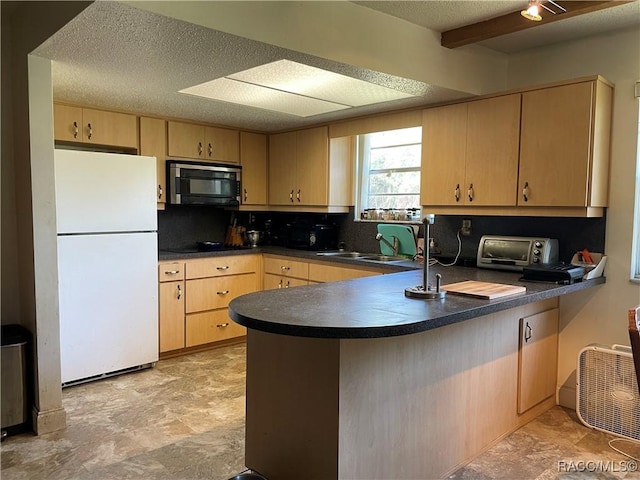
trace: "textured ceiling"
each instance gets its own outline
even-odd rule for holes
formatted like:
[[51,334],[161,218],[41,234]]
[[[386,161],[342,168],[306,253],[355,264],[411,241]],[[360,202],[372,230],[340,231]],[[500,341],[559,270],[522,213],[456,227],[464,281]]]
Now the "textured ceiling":
[[[180,118],[266,132],[278,131],[365,114],[437,103],[467,97],[465,93],[340,63],[213,30],[131,7],[117,2],[97,1],[33,52],[37,55],[53,60],[52,69],[55,100],[165,117]],[[388,87],[416,96],[409,98],[303,118],[221,101],[207,100],[177,93],[182,89],[280,59],[287,59]],[[365,8],[371,8],[438,31],[454,28],[513,11],[528,2],[476,0],[472,2],[465,1],[353,2]],[[640,24],[637,0],[628,6],[621,6],[487,41],[481,45],[500,51],[511,51]],[[627,17],[618,13],[626,11]]]
[[[629,3],[586,14],[511,34],[478,43],[480,45],[504,53],[513,53],[537,47],[595,35],[610,31],[640,26],[640,2],[636,0]],[[510,0],[506,1],[478,0],[469,1],[461,0],[433,0],[429,1],[355,1],[354,3],[403,19],[411,23],[423,26],[439,32],[450,30],[516,11],[526,6],[528,1]]]

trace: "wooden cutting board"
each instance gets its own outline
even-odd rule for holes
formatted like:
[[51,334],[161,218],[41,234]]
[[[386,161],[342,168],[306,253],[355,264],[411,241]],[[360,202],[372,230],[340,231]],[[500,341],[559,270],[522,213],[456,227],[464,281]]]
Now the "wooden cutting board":
[[470,296],[475,298],[492,299],[518,294],[526,292],[526,287],[522,286],[474,281],[465,281],[442,286],[441,289],[453,294]]

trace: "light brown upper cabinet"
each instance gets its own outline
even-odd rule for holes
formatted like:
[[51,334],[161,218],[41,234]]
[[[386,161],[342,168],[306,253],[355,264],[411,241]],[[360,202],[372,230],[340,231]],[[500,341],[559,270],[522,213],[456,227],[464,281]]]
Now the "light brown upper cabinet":
[[328,191],[329,153],[328,130],[327,126],[270,136],[270,163],[269,204],[274,205],[287,205],[324,206],[328,205]]
[[500,206],[514,206],[516,200],[520,115],[520,93],[504,96],[423,110],[421,193],[421,204],[427,206],[455,205]]
[[239,132],[235,130],[180,122],[168,121],[168,156],[181,158],[196,159],[215,162],[221,162],[239,164]]
[[522,215],[594,217],[603,215],[608,199],[609,164],[613,86],[601,77],[588,77],[544,86],[531,88],[511,94],[423,110],[423,125],[421,203],[434,214]]
[[157,203],[158,209],[163,209],[166,203],[167,190],[166,187],[166,153],[167,149],[166,132],[166,122],[162,119],[144,117],[140,117],[140,155],[149,156],[155,156],[157,160]]
[[327,127],[318,127],[309,129],[272,135],[269,138],[269,206],[300,207],[312,210],[317,207],[330,211],[346,211],[351,201],[351,161],[348,155],[341,154],[347,149],[338,147],[348,139],[332,139],[330,144]]
[[267,135],[244,132],[240,132],[240,160],[242,167],[242,205],[258,205],[263,206],[267,204],[267,175],[268,171],[267,160]]
[[132,149],[138,149],[138,124],[136,115],[105,111],[58,104],[54,104],[54,139],[58,141],[122,147]]
[[608,172],[613,88],[599,78],[595,80],[535,90],[523,93],[518,205],[528,207],[606,207],[608,199]]

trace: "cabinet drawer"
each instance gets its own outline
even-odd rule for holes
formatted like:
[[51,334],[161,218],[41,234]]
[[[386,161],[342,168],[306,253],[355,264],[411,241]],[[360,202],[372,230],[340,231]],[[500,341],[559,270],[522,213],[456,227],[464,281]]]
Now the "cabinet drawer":
[[273,274],[265,273],[264,277],[263,288],[265,290],[294,287],[308,285],[308,281],[302,279],[292,278],[281,275],[277,275]]
[[309,271],[309,263],[303,262],[280,257],[264,257],[264,272],[276,275],[299,278],[306,280],[308,279]]
[[216,278],[209,278],[190,280],[186,281],[186,313],[198,312],[226,307],[231,300],[241,295],[257,291],[258,289],[258,278],[256,273],[237,275]]
[[234,322],[229,318],[227,308],[205,312],[186,315],[186,346],[189,347],[219,341],[241,336],[246,335],[246,328]]
[[315,282],[331,282],[378,275],[382,273],[379,272],[367,270],[328,265],[312,264],[309,265],[309,280]]
[[255,255],[240,255],[236,256],[230,256],[210,258],[186,263],[186,279],[195,279],[209,277],[213,277],[257,272],[258,268],[258,257]]
[[165,263],[160,263],[158,267],[158,278],[159,282],[163,282],[180,280],[184,280],[184,263],[174,262],[169,262]]

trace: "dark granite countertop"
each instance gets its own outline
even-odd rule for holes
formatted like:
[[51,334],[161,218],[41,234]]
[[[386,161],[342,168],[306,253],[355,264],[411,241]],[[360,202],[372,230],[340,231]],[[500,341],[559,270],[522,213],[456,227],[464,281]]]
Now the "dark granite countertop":
[[520,281],[520,273],[494,271],[467,267],[445,267],[437,266],[431,268],[431,275],[442,273],[443,285],[468,280],[472,280],[526,286],[526,293],[490,300],[481,299],[449,294],[442,300],[425,300],[404,297],[404,288],[422,284],[422,269],[358,279],[277,290],[262,291],[245,295],[232,300],[229,306],[229,315],[236,322],[246,327],[272,333],[307,337],[330,338],[377,338],[417,333],[542,300],[593,287],[606,282],[604,277],[568,285]]
[[255,254],[265,254],[280,255],[297,258],[304,260],[314,260],[341,264],[348,267],[374,267],[380,269],[384,269],[393,272],[413,270],[422,266],[410,260],[397,262],[372,262],[352,259],[328,255],[319,255],[314,251],[301,250],[275,246],[260,246],[255,248],[246,248],[234,250],[200,251],[174,251],[160,250],[158,254],[159,261],[191,260],[192,259],[234,255]]

